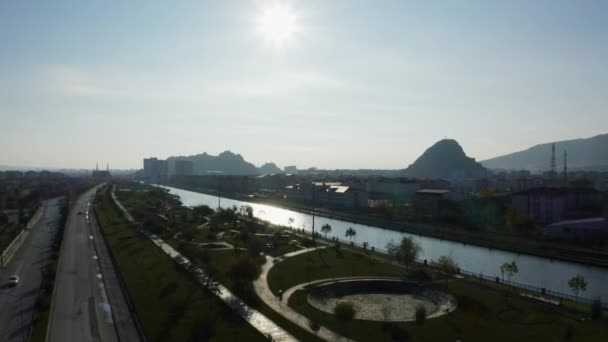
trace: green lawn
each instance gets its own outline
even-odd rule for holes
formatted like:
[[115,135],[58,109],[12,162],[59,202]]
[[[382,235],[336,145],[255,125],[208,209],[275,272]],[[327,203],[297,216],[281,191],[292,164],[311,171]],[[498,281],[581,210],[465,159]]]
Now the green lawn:
[[290,298],[289,305],[302,314],[316,319],[328,328],[361,341],[391,341],[407,335],[410,341],[506,341],[567,341],[568,331],[572,332],[570,341],[608,341],[608,319],[598,322],[582,321],[576,316],[559,312],[553,307],[517,298],[507,298],[494,292],[463,281],[450,284],[449,291],[459,300],[459,308],[449,315],[427,320],[422,326],[413,322],[385,324],[381,322],[355,320],[347,322],[338,320],[332,315],[320,311],[308,304],[306,291],[298,291]]
[[167,256],[147,238],[141,235],[123,219],[118,210],[113,207],[108,196],[103,195],[98,197],[97,213],[104,233],[107,238],[110,248],[116,259],[121,272],[124,276],[131,297],[136,307],[137,313],[149,341],[192,341],[192,332],[203,325],[212,326],[215,333],[212,341],[262,341],[266,339],[218,299],[206,292],[186,274],[177,267],[176,263]]
[[320,279],[339,277],[358,276],[393,276],[400,277],[405,274],[404,269],[385,263],[373,260],[361,253],[355,253],[345,250],[342,251],[342,255],[337,255],[334,248],[327,248],[289,258],[275,266],[268,275],[269,287],[277,295],[279,290],[286,290],[296,285],[307,282]]
[[[608,319],[600,322],[581,321],[577,316],[560,312],[557,308],[524,299],[510,298],[508,302],[500,292],[463,281],[457,281],[449,285],[449,291],[459,300],[459,309],[447,316],[429,320],[423,326],[412,323],[395,323],[385,324],[380,322],[362,321],[343,322],[310,306],[306,300],[306,293],[300,290],[292,296],[289,304],[297,311],[320,322],[331,329],[360,341],[384,341],[405,340],[406,336],[412,341],[504,341],[566,341],[568,336],[574,341],[593,341],[608,340]],[[403,268],[372,259],[363,254],[363,250],[353,251],[343,250],[339,256],[332,247],[287,259],[274,267],[269,276],[269,284],[272,291],[276,293],[302,283],[325,278],[355,276],[390,276],[403,277],[406,272]],[[229,273],[231,266],[241,257],[248,257],[248,251],[218,250],[210,249],[211,262],[218,271],[217,280],[234,292],[235,284]],[[319,341],[316,337],[290,322],[256,299],[248,299],[248,303],[302,341]],[[145,193],[126,192],[119,194],[135,211],[142,214],[151,210],[146,203]],[[174,232],[188,229],[188,220],[173,220],[170,228],[161,235],[176,248],[184,242],[172,237]],[[288,244],[292,237],[280,239],[279,247],[269,254],[280,255],[298,249]],[[122,254],[127,254],[124,259],[133,259],[128,250],[133,248],[118,235],[116,239]],[[247,247],[247,243],[237,236],[230,236],[226,233],[224,240],[239,247]],[[193,237],[196,242],[212,241],[208,235],[208,228],[195,233]],[[235,225],[217,221],[214,233],[233,229]],[[155,269],[148,280],[154,277],[168,278]],[[137,287],[143,287],[147,280],[133,280]],[[155,328],[162,326],[164,321],[158,319],[152,323]],[[258,232],[265,233],[274,231],[268,227],[261,227]],[[167,310],[171,309],[172,303],[163,303]],[[202,260],[194,260],[201,268]],[[184,340],[185,334],[175,340]],[[165,280],[162,286],[168,286]]]
[[[507,298],[499,291],[462,280],[451,282],[447,290],[456,297],[459,303],[458,309],[449,315],[426,321],[423,326],[412,323],[387,323],[356,320],[349,322],[337,320],[333,315],[322,312],[308,304],[306,290],[297,291],[290,299],[289,305],[302,314],[317,321],[335,331],[360,341],[392,341],[397,340],[422,341],[455,341],[459,339],[463,341],[567,341],[570,335],[572,341],[608,341],[608,317],[599,322],[581,321],[580,316],[565,312],[555,307],[529,300],[513,297]],[[273,268],[269,275],[269,285],[274,293],[302,283],[324,278],[367,275],[382,276],[404,276],[404,269],[378,261],[372,261],[360,253],[344,251],[342,256],[338,256],[333,249],[326,249],[287,259]],[[437,285],[441,291],[444,285]]]

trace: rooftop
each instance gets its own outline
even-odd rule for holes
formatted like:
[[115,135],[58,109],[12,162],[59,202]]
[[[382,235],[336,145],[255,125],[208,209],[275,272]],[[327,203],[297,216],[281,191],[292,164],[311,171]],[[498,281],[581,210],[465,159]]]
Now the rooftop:
[[571,220],[565,220],[557,222],[554,223],[549,225],[549,227],[555,227],[565,225],[577,224],[592,223],[599,223],[606,222],[606,218],[602,217],[592,217],[594,218],[590,218]]
[[423,189],[416,191],[416,193],[425,194],[445,194],[450,192],[450,190],[436,189]]

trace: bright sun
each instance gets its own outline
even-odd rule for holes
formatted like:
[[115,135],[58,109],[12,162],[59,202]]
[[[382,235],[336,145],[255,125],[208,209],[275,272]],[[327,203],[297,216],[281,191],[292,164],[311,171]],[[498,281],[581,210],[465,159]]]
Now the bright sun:
[[294,9],[285,3],[273,3],[271,4],[267,4],[263,7],[259,8],[256,18],[256,24],[257,32],[263,37],[265,41],[278,48],[282,48],[291,43],[295,36],[299,30],[298,16]]

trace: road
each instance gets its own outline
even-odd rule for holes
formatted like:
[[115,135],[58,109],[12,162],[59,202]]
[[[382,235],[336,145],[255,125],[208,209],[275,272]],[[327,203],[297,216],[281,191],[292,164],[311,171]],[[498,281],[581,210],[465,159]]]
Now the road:
[[[42,214],[38,222],[31,227],[23,243],[7,266],[0,270],[0,341],[26,341],[28,336],[32,321],[34,307],[39,293],[43,268],[51,262],[51,247],[53,234],[58,226],[60,209],[59,198],[43,202]],[[6,281],[12,275],[19,275],[21,284],[15,287],[8,287]]]
[[116,272],[112,266],[106,246],[100,234],[98,225],[93,214],[93,207],[88,205],[93,197],[96,189],[92,189],[79,197],[68,217],[59,264],[50,320],[48,336],[50,342],[77,341],[82,342],[95,341],[111,342],[118,341],[140,341],[127,305],[126,296],[119,286]]

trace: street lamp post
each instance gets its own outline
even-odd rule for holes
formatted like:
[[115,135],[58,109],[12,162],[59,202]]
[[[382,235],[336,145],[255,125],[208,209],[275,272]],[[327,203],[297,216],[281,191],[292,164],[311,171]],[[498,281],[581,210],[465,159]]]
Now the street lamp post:
[[314,182],[311,182],[312,188],[312,233],[312,238],[313,244],[315,241],[315,212],[316,208],[315,197],[316,190]]

